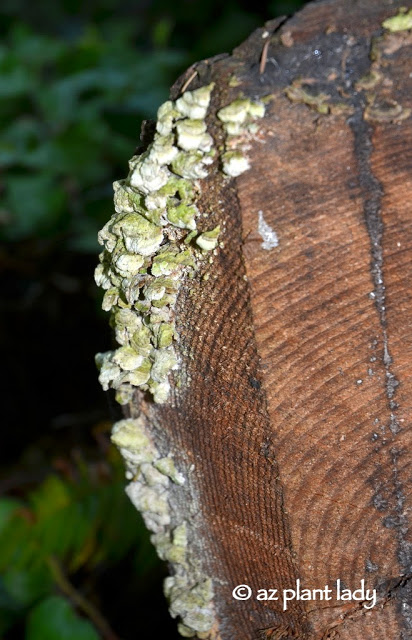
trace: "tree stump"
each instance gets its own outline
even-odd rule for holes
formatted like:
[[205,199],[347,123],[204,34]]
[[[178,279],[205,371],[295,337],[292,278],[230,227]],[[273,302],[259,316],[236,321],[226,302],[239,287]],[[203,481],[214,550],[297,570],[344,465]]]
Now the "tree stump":
[[[195,177],[196,233],[203,232],[207,256],[199,268],[185,267],[174,308],[174,348],[179,360],[168,377],[171,393],[156,404],[144,382],[125,407],[128,435],[114,437],[131,467],[129,493],[145,517],[161,556],[169,561],[171,574],[166,590],[183,636],[227,640],[277,639],[404,640],[412,638],[411,454],[412,350],[412,157],[411,78],[412,14],[402,9],[403,0],[325,0],[308,5],[291,19],[275,20],[258,30],[230,56],[222,56],[196,64],[172,87],[172,103],[201,87],[211,87],[206,122],[216,152],[205,176]],[[145,490],[156,485],[145,464],[164,473],[168,513],[147,504],[136,488],[143,471]],[[350,600],[338,599],[337,589],[359,590],[362,586],[377,593],[375,605],[363,592]],[[301,590],[323,590],[307,599],[291,598],[284,607],[284,590],[295,589],[299,579]],[[231,595],[237,585],[249,585],[252,596],[242,601]],[[144,127],[143,146],[153,141],[152,128]],[[201,121],[187,106],[189,119]],[[165,459],[174,467],[165,471]]]

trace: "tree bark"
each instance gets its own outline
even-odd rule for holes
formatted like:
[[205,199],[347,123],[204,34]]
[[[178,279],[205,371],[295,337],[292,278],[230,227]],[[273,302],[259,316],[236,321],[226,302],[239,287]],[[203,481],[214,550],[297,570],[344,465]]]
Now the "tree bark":
[[[412,262],[412,153],[411,31],[383,21],[397,15],[404,0],[326,0],[310,4],[289,20],[274,20],[255,32],[232,54],[196,64],[172,87],[172,98],[214,82],[207,123],[219,152],[195,204],[208,215],[208,228],[221,225],[220,242],[209,268],[183,280],[175,311],[180,369],[173,377],[171,398],[164,404],[155,404],[139,390],[125,413],[134,419],[142,416],[157,448],[165,455],[170,453],[187,483],[170,488],[172,511],[190,523],[188,549],[213,582],[214,628],[197,636],[228,640],[277,639],[404,640],[412,638],[411,442]],[[240,97],[266,103],[265,115],[240,144],[251,167],[235,178],[222,173],[222,151],[227,139],[218,111]],[[291,600],[283,607],[283,589],[295,589],[298,578],[302,589],[332,589],[332,599]],[[377,589],[377,603],[337,600],[337,580],[343,589]],[[232,597],[234,587],[249,584],[254,595],[243,602]],[[258,589],[277,589],[279,600],[257,600]]]

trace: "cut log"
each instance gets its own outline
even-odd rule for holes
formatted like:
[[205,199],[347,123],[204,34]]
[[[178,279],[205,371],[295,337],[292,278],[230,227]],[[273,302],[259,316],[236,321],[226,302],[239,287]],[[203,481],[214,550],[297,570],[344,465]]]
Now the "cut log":
[[[175,225],[177,236],[169,235],[169,242],[193,244],[194,265],[181,272],[176,303],[170,305],[177,362],[167,380],[172,389],[162,403],[152,401],[153,356],[151,374],[136,390],[114,437],[128,461],[131,479],[128,492],[145,517],[161,556],[170,562],[171,575],[165,587],[183,636],[227,640],[277,639],[404,640],[412,638],[411,456],[412,352],[412,93],[411,89],[412,13],[402,9],[403,0],[325,0],[308,5],[292,19],[271,21],[230,55],[195,64],[172,88],[173,110],[184,93],[186,103],[175,113],[170,135],[185,154],[199,132],[183,118],[203,120],[192,108],[197,88],[211,87],[206,122],[216,152],[206,174],[195,178],[196,230]],[[232,593],[239,584],[250,587],[251,598],[237,600]],[[284,590],[295,590],[299,579],[302,597],[284,601]],[[130,183],[144,192],[132,168]],[[183,196],[172,193],[175,209]],[[248,594],[246,587],[237,591],[238,599]],[[213,231],[199,241],[195,233]],[[166,481],[149,474],[156,469]],[[135,310],[129,299],[121,305]]]

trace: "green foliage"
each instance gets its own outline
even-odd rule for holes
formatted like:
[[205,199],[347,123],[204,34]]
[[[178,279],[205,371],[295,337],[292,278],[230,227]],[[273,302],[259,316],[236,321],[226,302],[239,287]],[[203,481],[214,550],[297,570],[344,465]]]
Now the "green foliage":
[[[122,7],[110,0],[90,4],[86,13],[77,3],[65,2],[59,9],[47,2],[34,13],[30,3],[22,1],[0,9],[0,16],[10,27],[0,46],[0,149],[0,170],[5,172],[2,187],[3,195],[0,213],[0,239],[14,241],[34,237],[57,237],[64,240],[67,248],[77,251],[95,252],[98,248],[95,235],[112,210],[111,181],[124,175],[124,164],[138,141],[141,119],[154,117],[157,108],[167,97],[169,87],[184,68],[194,61],[230,50],[265,19],[299,8],[303,0],[272,0],[249,12],[236,3],[178,3],[172,8],[167,0],[151,0],[134,21],[123,17],[123,13],[134,10],[125,3]],[[43,20],[51,31],[73,21],[75,15],[80,24],[76,29],[67,27],[63,37],[42,31],[38,25]],[[19,15],[25,16],[26,23],[19,20]]]
[[138,140],[141,119],[153,116],[157,107],[167,96],[168,87],[185,63],[185,54],[164,47],[167,37],[167,22],[160,22],[155,37],[160,47],[147,56],[137,52],[129,29],[114,28],[108,33],[90,25],[69,43],[55,37],[36,33],[26,25],[15,24],[0,47],[0,128],[3,132],[0,139],[0,169],[5,170],[0,232],[5,240],[18,240],[33,236],[52,236],[58,234],[67,239],[67,247],[79,250],[97,250],[96,233],[112,209],[111,183],[118,166],[118,175],[124,174],[124,164]]
[[[133,549],[137,556],[144,548],[144,562],[136,564],[136,572],[143,576],[150,572],[157,563],[154,551],[147,549],[146,534],[141,522],[123,490],[124,482],[123,465],[115,451],[111,447],[104,474],[91,465],[79,462],[69,477],[52,473],[22,501],[6,498],[0,499],[0,634],[29,611],[27,639],[81,638],[90,639],[97,637],[90,624],[79,619],[64,599],[51,597],[56,588],[65,592],[71,576],[103,566],[107,568],[117,563]],[[65,625],[68,630],[65,636],[60,629]]]
[[[51,420],[67,413],[74,397],[72,409],[86,415],[96,410],[95,381],[87,381],[87,366],[79,368],[78,363],[92,361],[94,330],[102,332],[93,304],[87,304],[87,295],[97,297],[86,262],[95,265],[95,257],[77,255],[98,252],[97,233],[113,212],[112,181],[124,177],[126,162],[139,142],[141,120],[153,117],[179,74],[193,62],[230,50],[267,19],[295,10],[304,0],[265,0],[248,11],[247,4],[236,0],[221,1],[119,0],[65,0],[34,3],[30,0],[4,0],[0,4],[0,241],[9,243],[1,257],[8,270],[1,283],[7,299],[7,320],[3,334],[3,348],[12,345],[10,363],[9,417],[3,450],[9,461],[11,440],[24,447],[47,432],[56,449],[81,445],[75,426],[59,433],[50,429]],[[16,498],[0,498],[0,638],[19,637],[26,626],[26,640],[93,640],[98,637],[81,602],[88,594],[98,607],[107,574],[110,579],[117,566],[130,565],[130,602],[113,586],[109,599],[117,616],[129,627],[124,607],[135,620],[136,592],[143,598],[149,579],[159,565],[142,524],[124,493],[124,468],[113,448],[106,456],[97,448],[98,463],[82,462],[81,457],[65,473],[48,473],[38,485],[14,485]],[[64,351],[65,363],[54,388],[48,350]],[[24,464],[18,462],[13,472],[24,478]],[[150,603],[156,617],[160,613],[162,595],[157,603]],[[25,386],[26,406],[21,406],[21,388]],[[35,360],[37,375],[30,377],[23,372],[32,371]],[[32,312],[24,324],[22,310]],[[174,626],[162,635],[173,637]],[[21,427],[16,430],[16,406]],[[18,362],[23,353],[28,362]],[[77,375],[68,374],[76,366]]]
[[92,625],[87,621],[79,618],[65,599],[54,596],[42,600],[31,612],[28,619],[26,634],[26,640],[98,640],[99,637]]

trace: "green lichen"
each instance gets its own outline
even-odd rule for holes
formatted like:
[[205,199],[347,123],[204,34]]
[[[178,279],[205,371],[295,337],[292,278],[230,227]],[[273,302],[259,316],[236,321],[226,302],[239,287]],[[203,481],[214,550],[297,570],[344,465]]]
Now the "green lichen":
[[405,8],[400,9],[398,14],[392,17],[385,20],[382,24],[384,28],[392,32],[396,32],[401,31],[408,30],[412,29],[412,9],[408,10]]
[[403,108],[400,104],[393,100],[389,99],[383,100],[379,100],[373,97],[365,110],[364,115],[365,120],[380,122],[391,122],[396,123],[408,118],[411,114],[411,109],[407,108]]
[[250,168],[250,164],[248,158],[240,151],[237,150],[233,151],[228,151],[224,153],[222,157],[223,165],[223,170],[228,176],[237,177]]
[[245,99],[239,98],[220,110],[218,114],[219,119],[224,123],[226,131],[229,135],[237,135],[247,130],[247,124],[251,125],[251,120],[264,117],[265,108],[262,102],[254,102],[249,99]]
[[124,384],[120,384],[116,390],[115,399],[121,406],[126,405],[132,402],[134,393],[133,387],[126,383]]
[[156,159],[150,156],[150,152],[146,152],[140,156],[133,157],[129,162],[130,171],[128,179],[131,187],[134,187],[139,190],[145,195],[158,190],[166,184],[170,176],[168,168],[158,163]]
[[156,338],[156,346],[161,349],[168,347],[172,345],[175,334],[175,329],[173,324],[161,323],[154,327],[154,331]]
[[195,265],[193,253],[188,249],[181,250],[176,244],[169,244],[161,249],[153,258],[151,273],[156,277],[163,275],[179,276],[180,271],[182,267]]
[[202,120],[183,119],[176,123],[177,137],[177,141],[180,148],[186,151],[191,151],[200,149],[200,151],[206,152],[210,151],[212,144],[212,139],[210,135],[206,133],[206,123]]
[[235,123],[242,124],[246,121],[249,111],[250,100],[246,99],[242,99],[238,98],[230,104],[223,108],[218,112],[218,116],[221,121],[225,123]]
[[[138,367],[133,370],[128,372],[127,374],[123,374],[119,381],[122,383],[128,383],[135,387],[142,386],[150,380],[152,364],[151,360],[149,358],[145,358]],[[118,385],[117,381],[114,387],[115,389]]]
[[131,481],[127,486],[126,491],[132,502],[141,513],[147,527],[152,533],[151,539],[160,558],[170,563],[173,568],[173,575],[165,579],[165,592],[169,597],[171,615],[180,619],[178,629],[184,637],[202,636],[210,631],[214,622],[212,581],[200,571],[196,563],[192,562],[188,549],[188,542],[190,523],[181,518],[181,509],[173,511],[171,507],[171,482],[180,487],[186,482],[182,473],[178,471],[171,455],[162,456],[153,443],[147,432],[143,418],[121,420],[114,425],[112,431],[112,440],[120,449],[126,463],[127,476]]
[[219,110],[217,115],[223,124],[226,135],[224,151],[222,155],[222,162],[223,172],[230,177],[236,177],[240,175],[250,167],[248,159],[244,149],[244,144],[249,136],[254,135],[258,132],[258,127],[255,120],[263,117],[265,112],[265,107],[262,101],[256,102],[246,98],[238,98],[228,105]]
[[193,180],[201,179],[207,177],[208,171],[205,165],[207,164],[205,161],[208,156],[205,157],[200,151],[193,151],[190,153],[179,153],[172,163],[171,168],[176,174],[186,179]]
[[181,636],[187,638],[192,638],[197,635],[195,630],[187,626],[182,623],[178,623],[178,631]]
[[162,474],[151,464],[147,463],[140,464],[140,472],[139,481],[146,483],[150,487],[155,487],[159,485],[163,487],[168,487],[169,483],[167,478]]
[[171,457],[164,457],[155,462],[155,466],[158,471],[167,476],[176,484],[181,485],[185,482],[183,475],[178,473]]
[[285,94],[291,102],[304,104],[321,114],[328,114],[330,110],[330,103],[329,105],[330,96],[323,93],[314,94],[306,88],[300,79],[296,79],[290,86],[285,89]]
[[116,308],[112,316],[112,323],[115,329],[115,336],[118,343],[122,345],[127,344],[131,341],[133,336],[138,332],[144,330],[143,327],[142,319],[134,313],[133,309],[125,308]]
[[376,85],[380,83],[383,78],[382,74],[378,71],[372,69],[369,73],[363,76],[356,82],[355,86],[356,90],[370,90],[376,87]]
[[137,273],[144,263],[143,255],[128,253],[124,251],[117,256],[114,261],[114,265],[115,269],[119,275],[126,278],[132,276]]
[[[111,322],[118,345],[117,349],[96,356],[100,381],[104,389],[116,390],[116,400],[123,405],[132,402],[137,388],[151,393],[155,403],[165,403],[171,394],[170,375],[179,366],[174,308],[184,276],[191,278],[209,253],[218,247],[220,227],[209,228],[196,204],[201,186],[200,180],[207,176],[215,154],[205,121],[213,85],[184,93],[176,102],[168,101],[159,108],[156,129],[153,140],[144,153],[131,159],[128,178],[114,183],[115,213],[99,233],[98,239],[103,248],[95,274],[96,283],[104,289],[103,308],[111,312]],[[172,564],[172,575],[165,583],[172,615],[179,618],[179,629],[185,637],[206,637],[214,624],[213,593],[210,579],[204,575],[187,546],[191,524],[182,518],[180,508],[173,507],[174,491],[180,491],[186,479],[178,469],[170,453],[162,454],[157,450],[147,432],[143,418],[130,418],[117,422],[112,429],[112,440],[120,449],[126,464],[126,475],[130,481],[126,490],[132,502],[141,513],[160,557]],[[244,137],[252,133],[254,120],[264,114],[261,104],[245,101],[247,113],[235,135]],[[227,152],[235,152],[232,146],[238,139],[228,134]]]
[[167,218],[169,222],[179,228],[192,230],[196,229],[196,218],[198,214],[198,208],[194,205],[189,205],[182,203],[177,206],[172,206],[168,208],[167,213]]
[[159,493],[154,487],[145,486],[141,488],[139,492],[134,491],[134,503],[137,509],[142,513],[150,513],[154,516],[163,516],[162,520],[165,524],[169,524],[169,507],[166,493]]
[[135,370],[139,368],[143,362],[144,359],[132,346],[126,345],[117,349],[113,356],[112,361],[119,365],[122,370],[126,371],[131,371]]
[[154,360],[153,365],[151,369],[151,377],[154,381],[158,382],[162,382],[166,379],[167,375],[171,370],[176,368],[178,363],[173,347],[167,347],[169,348],[155,350],[154,355]]
[[213,590],[211,580],[207,578],[189,589],[185,579],[178,575],[165,579],[165,594],[170,603],[170,612],[173,617],[179,616],[183,621],[179,627],[179,632],[190,630],[203,633],[209,631],[213,624],[214,620],[214,613],[210,606],[213,596]]
[[173,530],[173,544],[176,546],[182,547],[186,547],[187,545],[187,526],[185,522],[184,522]]
[[228,84],[229,87],[234,88],[235,88],[241,85],[241,81],[238,79],[234,73],[230,78]]
[[201,234],[196,238],[196,242],[198,246],[207,251],[210,251],[216,248],[218,241],[218,237],[221,230],[219,225],[212,230],[205,232]]
[[152,463],[157,456],[157,453],[150,439],[147,435],[142,421],[134,419],[125,419],[115,423],[112,429],[111,439],[114,444],[121,449],[127,450],[135,456],[135,462],[139,463],[148,462]]
[[168,399],[170,391],[170,385],[167,381],[163,382],[157,382],[152,380],[150,384],[150,390],[153,395],[153,399],[155,403],[163,404]]
[[204,255],[204,249],[209,250],[217,245],[216,230],[206,230],[197,237],[197,243],[191,241],[201,215],[195,203],[200,187],[198,180],[207,177],[208,167],[213,161],[212,139],[207,130],[205,119],[210,100],[213,84],[184,94],[176,102],[168,101],[159,108],[157,125],[153,140],[144,153],[131,159],[128,178],[114,183],[114,197],[115,213],[97,236],[104,248],[95,275],[96,283],[105,290],[102,308],[112,313],[112,324],[119,347],[116,351],[98,355],[97,360],[100,371],[99,379],[104,389],[114,388],[119,402],[124,405],[132,396],[134,386],[151,393],[155,402],[163,403],[167,400],[170,389],[169,374],[179,366],[174,346],[178,337],[175,329],[173,308],[176,302],[182,278],[197,268]]
[[212,85],[207,85],[209,86],[202,87],[194,91],[186,91],[176,102],[176,110],[182,115],[192,119],[203,120],[206,116],[206,115],[210,100],[210,94]]
[[126,215],[113,225],[111,231],[116,235],[122,237],[126,250],[129,252],[143,256],[149,256],[156,252],[163,240],[164,236],[162,228],[154,224],[138,213],[131,213]]
[[164,560],[170,563],[180,565],[184,565],[185,561],[186,554],[186,550],[184,547],[180,547],[172,544],[170,545],[165,554]]
[[116,287],[112,287],[105,292],[102,303],[102,309],[106,311],[110,311],[117,303],[119,299],[119,291]]

